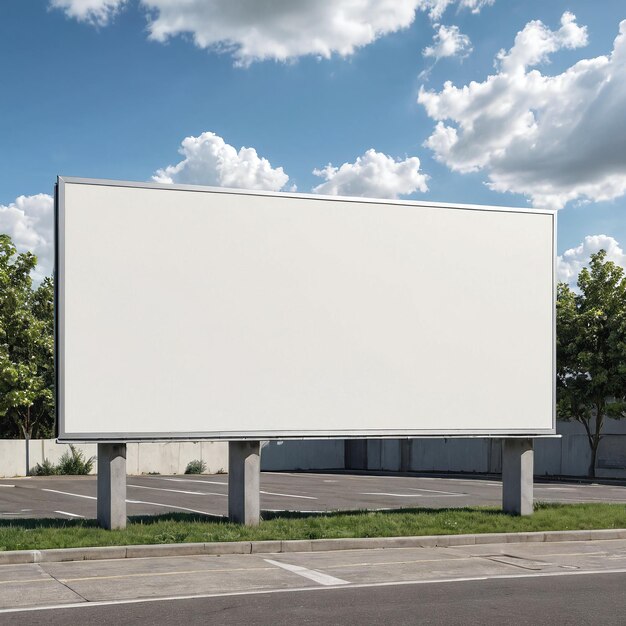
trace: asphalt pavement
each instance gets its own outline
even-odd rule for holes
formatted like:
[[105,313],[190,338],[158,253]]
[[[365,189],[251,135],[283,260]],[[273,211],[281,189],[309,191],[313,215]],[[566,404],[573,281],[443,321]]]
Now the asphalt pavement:
[[[439,477],[415,475],[373,475],[338,473],[285,473],[263,472],[261,476],[261,506],[264,511],[300,511],[319,512],[362,509],[391,509],[413,507],[445,508],[484,505],[500,506],[502,485],[498,479],[482,477]],[[56,517],[61,518],[96,518],[96,476],[60,476],[5,479],[0,480],[0,519]],[[170,512],[182,512],[221,516],[227,515],[228,475],[219,475],[127,476],[127,510],[129,515],[151,515]],[[581,502],[611,502],[626,503],[626,486],[613,484],[537,481],[534,490],[535,501],[572,503]]]

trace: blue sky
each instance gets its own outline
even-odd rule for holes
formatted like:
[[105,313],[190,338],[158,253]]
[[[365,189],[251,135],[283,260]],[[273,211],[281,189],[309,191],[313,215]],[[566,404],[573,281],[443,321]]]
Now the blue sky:
[[[228,3],[194,0],[183,9],[177,0],[1,0],[0,5],[0,83],[3,94],[0,119],[0,229],[12,234],[21,248],[32,249],[44,259],[51,258],[49,198],[57,175],[215,184],[264,188],[347,194],[517,206],[538,205],[559,208],[558,251],[562,255],[562,277],[569,280],[597,246],[611,247],[612,258],[625,265],[626,213],[626,94],[626,54],[610,56],[626,10],[623,0],[582,1],[496,0],[322,0],[318,3],[276,0],[232,0]],[[457,91],[443,93],[445,82],[450,81]],[[190,137],[184,155],[178,152],[185,137]],[[473,80],[477,93],[462,92]],[[518,32],[525,37],[515,46]]]

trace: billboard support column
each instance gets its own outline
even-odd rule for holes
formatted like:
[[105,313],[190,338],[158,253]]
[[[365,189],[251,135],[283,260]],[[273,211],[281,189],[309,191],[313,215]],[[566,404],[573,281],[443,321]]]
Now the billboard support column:
[[97,520],[99,525],[106,529],[120,529],[126,527],[126,443],[98,443],[97,456],[98,467],[97,476]]
[[229,441],[228,509],[230,521],[251,526],[258,525],[260,520],[260,441]]
[[531,515],[533,511],[533,469],[534,463],[533,440],[529,438],[521,438],[517,439],[504,439],[502,451],[502,505],[504,512],[516,515]]

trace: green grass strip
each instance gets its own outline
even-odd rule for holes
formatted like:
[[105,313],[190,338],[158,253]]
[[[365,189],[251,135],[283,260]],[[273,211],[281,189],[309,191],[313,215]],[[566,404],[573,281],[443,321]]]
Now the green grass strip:
[[361,511],[309,515],[297,513],[267,514],[259,527],[253,528],[232,524],[224,520],[177,513],[154,516],[131,517],[125,530],[108,531],[98,528],[94,520],[22,519],[0,520],[0,550],[43,549],[95,546],[197,542],[379,537],[445,534],[605,529],[626,527],[626,505],[595,503],[591,504],[537,504],[533,515],[528,517],[509,516],[496,508],[480,507],[449,509],[405,509],[373,512]]

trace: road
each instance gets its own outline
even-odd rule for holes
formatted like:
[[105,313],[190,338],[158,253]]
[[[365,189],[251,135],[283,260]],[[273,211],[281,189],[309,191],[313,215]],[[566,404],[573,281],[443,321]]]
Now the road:
[[[304,511],[321,512],[352,509],[387,509],[413,507],[428,507],[435,508],[501,504],[501,482],[492,478],[374,475],[335,473],[283,473],[263,472],[261,478],[261,506],[266,511]],[[56,517],[61,518],[94,518],[96,514],[96,478],[92,476],[78,477],[63,476],[0,480],[0,519]],[[227,514],[228,475],[129,476],[127,480],[128,515],[151,515],[173,511],[222,516]],[[626,502],[626,487],[613,484],[582,484],[574,482],[535,482],[535,500],[549,502]]]
[[219,623],[224,624],[411,624],[415,623],[448,624],[623,624],[626,610],[626,539],[582,542],[498,544],[436,548],[402,548],[321,552],[148,558],[0,566],[0,624],[106,624],[110,623],[167,624]]

